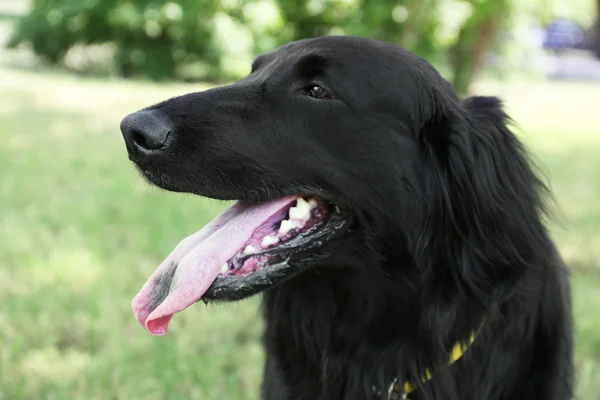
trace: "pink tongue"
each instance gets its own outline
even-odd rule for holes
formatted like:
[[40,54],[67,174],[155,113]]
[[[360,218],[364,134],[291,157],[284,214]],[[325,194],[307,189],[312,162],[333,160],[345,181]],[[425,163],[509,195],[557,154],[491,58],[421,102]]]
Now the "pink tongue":
[[[165,335],[172,315],[187,308],[199,300],[219,274],[222,266],[235,255],[250,238],[253,232],[271,216],[296,200],[296,197],[286,197],[270,202],[251,206],[247,203],[237,203],[230,208],[198,232],[183,240],[161,264],[148,280],[132,302],[132,308],[138,321],[153,335]],[[155,304],[161,293],[169,293],[160,304]],[[172,280],[164,278],[173,275]]]

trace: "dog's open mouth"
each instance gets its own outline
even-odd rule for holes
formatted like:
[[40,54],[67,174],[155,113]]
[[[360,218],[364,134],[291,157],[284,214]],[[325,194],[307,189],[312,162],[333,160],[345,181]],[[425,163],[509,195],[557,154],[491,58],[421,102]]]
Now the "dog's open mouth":
[[305,256],[345,230],[348,224],[343,212],[335,205],[315,197],[288,196],[275,200],[259,203],[241,201],[236,203],[201,230],[182,241],[152,275],[132,302],[132,307],[138,321],[153,335],[162,335],[166,333],[169,322],[174,314],[187,308],[199,300],[238,299],[260,291],[278,282],[302,272],[303,268],[291,266],[290,259]]

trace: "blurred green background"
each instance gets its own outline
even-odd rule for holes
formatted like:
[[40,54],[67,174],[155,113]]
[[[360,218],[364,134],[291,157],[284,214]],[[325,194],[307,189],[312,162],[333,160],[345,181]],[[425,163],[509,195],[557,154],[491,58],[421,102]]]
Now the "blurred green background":
[[[600,127],[600,81],[598,0],[292,0],[288,1],[256,0],[0,0],[0,317],[0,399],[257,399],[262,372],[260,298],[226,305],[197,305],[176,317],[166,337],[152,338],[134,320],[129,303],[151,272],[182,238],[198,229],[228,204],[185,195],[162,192],[144,182],[129,163],[118,127],[123,116],[153,102],[238,78],[249,72],[251,57],[293,39],[326,34],[360,35],[394,41],[429,59],[462,92],[503,96],[509,112],[521,127],[519,134],[542,163],[558,202],[557,218],[550,227],[573,273],[577,342],[578,400],[600,400]],[[542,47],[545,29],[560,16],[580,27],[583,37],[569,49],[553,52]]]

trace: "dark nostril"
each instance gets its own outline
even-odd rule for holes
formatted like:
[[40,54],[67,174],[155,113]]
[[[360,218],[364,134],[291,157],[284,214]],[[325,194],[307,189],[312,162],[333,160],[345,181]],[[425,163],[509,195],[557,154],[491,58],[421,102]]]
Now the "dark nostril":
[[143,150],[156,150],[163,147],[171,131],[169,123],[164,116],[159,114],[154,110],[144,110],[129,115],[122,120],[121,125],[121,130],[129,149],[136,147]]
[[150,149],[152,149],[152,147],[146,140],[143,134],[136,130],[132,131],[133,140],[137,145],[143,148]]

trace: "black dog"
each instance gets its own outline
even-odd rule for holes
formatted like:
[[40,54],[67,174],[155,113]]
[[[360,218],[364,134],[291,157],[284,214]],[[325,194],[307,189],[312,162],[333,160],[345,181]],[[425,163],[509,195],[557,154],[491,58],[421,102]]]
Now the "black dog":
[[201,231],[184,240],[152,276],[132,304],[139,322],[152,334],[164,334],[172,315],[198,301],[236,300],[264,292],[266,362],[262,397],[269,400],[362,399],[565,400],[573,397],[574,377],[571,302],[567,271],[544,225],[547,190],[535,173],[524,148],[510,130],[499,100],[489,97],[458,98],[450,85],[424,60],[392,44],[354,37],[325,37],[294,42],[257,58],[249,76],[228,86],[174,98],[124,118],[121,127],[130,157],[149,180],[164,189],[238,202]]

